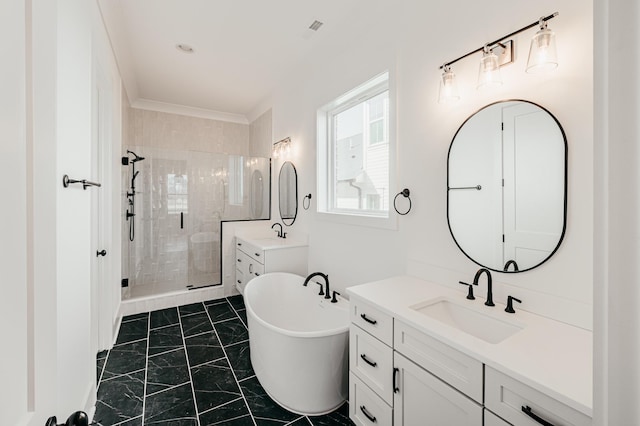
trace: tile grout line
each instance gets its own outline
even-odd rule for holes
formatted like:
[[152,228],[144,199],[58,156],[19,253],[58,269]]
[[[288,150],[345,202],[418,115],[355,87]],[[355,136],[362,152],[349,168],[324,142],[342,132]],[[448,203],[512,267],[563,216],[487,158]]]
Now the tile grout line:
[[[193,401],[194,406],[195,410],[196,426],[200,426],[200,420],[198,412],[198,407],[193,380],[192,376],[190,363],[188,354],[186,344],[183,326],[182,322],[182,318],[179,314],[178,317],[180,327],[181,335],[185,357],[186,362],[189,375],[190,385],[192,393]],[[179,307],[178,309],[178,315],[179,313]]]
[[[118,344],[114,344],[113,348],[114,348],[126,345],[128,344],[140,342],[146,339],[147,338],[142,338],[138,339],[121,343]],[[148,330],[146,331],[149,331],[149,327]],[[148,338],[148,333],[147,336]]]
[[[218,333],[212,320],[209,314],[208,310],[205,310],[217,339],[220,344],[232,374],[244,401],[250,416],[255,426],[257,426],[256,421],[250,408],[243,390],[238,380],[232,365],[228,357],[225,347],[220,340]],[[225,298],[225,301],[231,305],[228,301],[228,298]]]
[[169,354],[169,353],[178,351],[183,348],[177,347],[175,348],[166,350],[163,352],[159,352],[152,355],[149,355],[148,358],[154,358],[158,356]]
[[141,424],[144,426],[145,422],[146,397],[147,386],[148,370],[149,353],[150,327],[150,312],[147,317],[148,324],[147,331],[147,343],[146,348],[144,381],[143,394],[142,414],[141,419]]
[[185,383],[181,383],[174,385],[168,387],[152,393],[151,393],[146,396],[154,396],[167,391],[176,389],[177,388],[186,385],[184,384],[188,384],[191,382],[183,382]]
[[[238,309],[236,309],[234,305],[229,302],[228,302],[234,312],[236,315],[247,329],[248,329],[248,326],[240,316],[238,313]],[[245,306],[245,310],[246,312],[246,308]],[[227,300],[228,301],[228,297]]]
[[[205,414],[218,409],[225,406],[241,400],[243,399],[242,396],[239,397],[233,400],[219,405],[206,410],[200,413],[201,414]],[[231,419],[225,419],[227,421]],[[242,416],[237,416],[240,417],[244,417]]]
[[111,350],[108,350],[104,360],[104,364],[103,365],[99,376],[97,381],[96,390],[96,395],[97,397],[98,390],[103,380],[103,377],[104,373],[107,363]]
[[224,356],[222,357],[208,361],[192,366],[193,369],[217,362],[226,358]]

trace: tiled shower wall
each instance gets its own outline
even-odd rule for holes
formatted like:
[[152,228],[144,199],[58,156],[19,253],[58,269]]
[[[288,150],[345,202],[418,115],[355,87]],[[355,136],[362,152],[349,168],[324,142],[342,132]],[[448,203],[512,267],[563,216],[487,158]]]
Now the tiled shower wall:
[[[136,171],[140,172],[135,180],[136,189],[134,225],[135,229],[134,242],[129,241],[129,222],[124,215],[133,171],[132,166],[123,166],[123,251],[123,278],[129,278],[129,287],[123,290],[123,299],[142,297],[185,289],[187,285],[197,286],[222,283],[220,267],[220,220],[268,219],[270,159],[248,156],[255,153],[269,153],[270,138],[250,136],[251,125],[233,123],[130,108],[126,105],[124,109],[123,130],[123,156],[128,148],[146,159],[136,163]],[[270,132],[270,114],[261,118],[258,134],[263,135],[267,126]],[[232,197],[238,193],[239,184],[242,188],[242,198]],[[237,179],[239,167],[242,169],[242,183]],[[183,212],[183,228],[179,219]],[[236,174],[233,167],[235,161]]]

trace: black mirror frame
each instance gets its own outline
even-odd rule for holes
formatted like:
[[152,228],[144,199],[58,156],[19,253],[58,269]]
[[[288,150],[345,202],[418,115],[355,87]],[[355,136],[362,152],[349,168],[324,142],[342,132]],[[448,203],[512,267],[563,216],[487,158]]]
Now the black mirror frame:
[[[527,272],[540,266],[550,259],[558,250],[564,238],[567,224],[568,182],[568,146],[566,134],[562,126],[556,117],[547,109],[533,102],[521,99],[506,99],[488,104],[479,109],[472,114],[459,126],[450,143],[447,158],[447,224],[451,235],[455,243],[462,253],[470,260],[481,267],[489,269],[494,272],[509,273],[509,274]],[[564,143],[564,198],[563,225],[561,234],[557,244],[550,254],[539,263],[529,268],[511,271],[498,270],[488,266],[480,264],[465,252],[456,239],[452,229],[449,217],[449,169],[451,149],[459,132],[469,120],[481,111],[494,105],[506,102],[524,102],[536,106],[547,113],[556,123],[562,135]]]
[[[286,226],[292,226],[297,218],[298,206],[298,181],[297,170],[294,164],[290,161],[285,161],[282,165],[280,169],[278,183],[278,199],[279,211],[282,223]],[[292,219],[290,218],[283,218],[281,206],[282,204],[281,199],[280,184],[282,177],[282,172],[286,163],[290,164],[293,170],[295,179],[295,213]],[[288,220],[292,221],[289,223],[287,223]]]

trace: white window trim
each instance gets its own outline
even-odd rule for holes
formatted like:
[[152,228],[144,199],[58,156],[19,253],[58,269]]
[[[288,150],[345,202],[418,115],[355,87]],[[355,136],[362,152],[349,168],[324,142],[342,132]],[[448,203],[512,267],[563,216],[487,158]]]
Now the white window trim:
[[[322,220],[349,225],[353,225],[395,230],[397,229],[398,221],[392,202],[396,185],[397,161],[396,126],[396,102],[395,95],[396,91],[395,82],[390,72],[384,72],[356,88],[348,92],[326,105],[317,110],[317,192],[318,196],[317,209],[317,217]],[[330,185],[329,164],[331,160],[328,138],[332,131],[329,127],[331,122],[328,118],[328,111],[339,112],[361,102],[363,96],[368,96],[373,93],[379,93],[385,90],[389,90],[389,127],[388,132],[389,166],[389,210],[387,216],[367,214],[362,211],[350,211],[328,210],[329,198],[328,190]],[[386,87],[382,91],[381,87]]]

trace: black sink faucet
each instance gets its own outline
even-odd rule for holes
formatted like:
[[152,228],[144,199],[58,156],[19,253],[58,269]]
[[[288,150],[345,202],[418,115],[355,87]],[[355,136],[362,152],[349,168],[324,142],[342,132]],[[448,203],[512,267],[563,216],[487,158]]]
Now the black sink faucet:
[[330,291],[328,275],[325,274],[320,272],[315,272],[311,274],[305,279],[304,284],[302,285],[307,286],[308,282],[314,277],[319,276],[323,278],[325,282],[325,287],[324,297],[325,299],[329,299],[331,298]]
[[276,230],[277,233],[277,237],[282,238],[286,238],[286,233],[283,232],[283,228],[281,223],[277,222],[270,227],[273,229],[277,226],[275,225],[279,226],[280,230]]
[[486,273],[487,277],[487,281],[488,289],[487,296],[485,304],[487,306],[495,306],[492,296],[492,278],[489,270],[485,268],[480,268],[477,272],[474,277],[473,282],[474,285],[477,285],[480,277],[482,273]]

